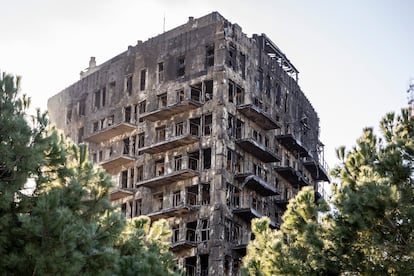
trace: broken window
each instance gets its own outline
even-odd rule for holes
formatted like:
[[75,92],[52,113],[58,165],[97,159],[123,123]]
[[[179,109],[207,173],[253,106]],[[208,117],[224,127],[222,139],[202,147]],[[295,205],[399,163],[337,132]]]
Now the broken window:
[[128,137],[126,138],[124,138],[123,141],[123,152],[121,153],[125,154],[129,154],[129,152],[130,138]]
[[240,189],[237,187],[227,182],[226,185],[226,198],[227,206],[231,208],[239,208],[240,206]]
[[256,89],[260,92],[264,91],[263,90],[263,72],[262,70],[258,70],[258,76],[257,78]]
[[78,144],[82,143],[84,138],[84,127],[80,127],[78,130]]
[[93,132],[95,132],[99,131],[99,122],[97,121],[93,123]]
[[165,167],[164,158],[162,158],[156,161],[155,162],[155,176],[163,176],[165,171]]
[[189,169],[198,171],[199,152],[200,151],[196,151],[194,152],[188,153],[189,161],[188,159],[189,165]]
[[201,98],[202,88],[202,83],[197,83],[193,85],[191,85],[191,100],[198,102],[200,102]]
[[237,66],[236,61],[236,53],[237,53],[235,45],[232,43],[230,43],[228,49],[226,62],[227,66],[233,69],[234,70],[236,70]]
[[163,62],[159,62],[158,65],[158,83],[162,83],[164,80],[164,64]]
[[[145,132],[141,132],[143,133],[139,133],[138,136],[138,149],[143,148],[145,145]],[[138,155],[142,155],[143,154],[140,150],[138,153]]]
[[121,176],[121,188],[127,188],[128,175],[128,171],[126,170],[124,171],[122,171]]
[[201,201],[202,205],[209,205],[210,203],[210,184],[208,183],[203,183],[201,186]]
[[178,122],[177,124],[176,122],[175,130],[175,134],[176,136],[180,136],[184,134],[185,133],[184,130],[184,126],[185,128],[184,122]]
[[177,171],[181,170],[182,168],[182,155],[178,155],[174,157],[174,170]]
[[128,95],[131,95],[132,93],[133,88],[132,85],[132,75],[130,75],[126,77],[125,86],[125,90]]
[[114,121],[114,115],[111,115],[107,117],[107,125],[108,127],[113,125]]
[[[142,101],[139,103],[138,104],[138,114],[142,114],[146,112],[146,100]],[[143,122],[143,119],[141,118],[139,118],[139,122]]]
[[142,182],[144,179],[144,169],[142,165],[140,167],[139,165],[136,169],[137,173],[137,182]]
[[213,97],[213,80],[207,80],[205,81],[204,82],[204,101],[208,101],[212,99]]
[[189,241],[195,242],[196,240],[196,235],[197,221],[191,221],[193,222],[188,222],[186,225],[186,240]]
[[178,225],[173,225],[172,228],[172,243],[176,243],[180,241],[180,229]]
[[177,77],[181,77],[185,75],[185,57],[183,56],[181,56],[177,58]]
[[135,216],[141,216],[143,212],[142,211],[142,199],[136,199],[135,202]]
[[281,102],[281,96],[282,98],[281,91],[281,87],[279,83],[276,83],[276,105],[279,106],[280,106]]
[[173,194],[173,203],[172,203],[173,205],[171,206],[175,207],[179,206],[181,203],[181,191],[175,191]]
[[241,87],[237,85],[236,88],[236,104],[238,105],[243,104],[244,100],[244,91]]
[[245,73],[246,61],[246,57],[241,51],[239,57],[240,63],[239,61],[241,73],[243,79],[245,79]]
[[159,211],[163,209],[163,193],[156,193],[158,194],[154,194],[153,199],[153,210],[154,212]]
[[212,133],[212,114],[208,114],[203,116],[203,135],[206,136],[210,136]]
[[97,161],[97,153],[93,153],[92,156],[92,161],[95,163],[97,163],[98,159]]
[[162,108],[167,106],[167,93],[165,93],[157,96],[158,98],[158,108]]
[[195,256],[191,257],[189,257],[185,258],[184,267],[185,265],[185,275],[188,276],[195,276],[196,274],[196,269],[197,257]]
[[78,114],[80,116],[85,116],[86,112],[86,99],[84,99],[86,98],[82,99],[79,101],[79,105]]
[[206,67],[209,67],[214,66],[214,45],[215,44],[206,46]]
[[180,89],[176,91],[176,97],[177,103],[179,103],[185,100],[185,98],[184,89]]
[[198,198],[197,200],[198,194],[198,185],[194,185],[186,188],[186,192],[187,196],[186,203],[190,205],[197,205],[198,203]]
[[102,161],[103,159],[103,152],[101,149],[99,152],[99,161]]
[[68,105],[66,109],[66,124],[70,124],[72,120],[72,105]]
[[132,114],[132,110],[131,106],[128,106],[124,108],[124,121],[129,123],[130,121],[131,123]]
[[200,221],[200,241],[208,241],[210,238],[210,226],[209,221],[208,219],[204,219]]
[[235,82],[229,81],[228,88],[228,101],[230,102],[234,102],[234,90],[235,84],[233,83]]
[[190,134],[195,136],[199,136],[200,132],[200,118],[192,118],[194,119],[190,119]]
[[116,82],[115,81],[111,81],[110,83],[109,81],[109,95],[112,95],[115,91],[116,86]]
[[141,91],[145,90],[146,86],[146,69],[142,69],[140,73],[140,91]]
[[128,204],[124,203],[121,205],[121,212],[126,218],[127,214],[127,205]]
[[[208,273],[209,267],[209,261],[208,263],[209,255],[207,254],[203,254],[201,255],[200,256],[200,276],[207,276],[210,274]],[[234,275],[236,275],[235,273]]]
[[268,98],[269,99],[270,99],[271,93],[271,79],[270,75],[268,75],[266,76],[265,89],[265,93]]
[[204,170],[212,168],[211,167],[211,148],[205,148],[207,149],[203,149],[203,168]]
[[165,141],[166,137],[166,127],[165,125],[157,128],[156,129],[156,142],[160,142]]

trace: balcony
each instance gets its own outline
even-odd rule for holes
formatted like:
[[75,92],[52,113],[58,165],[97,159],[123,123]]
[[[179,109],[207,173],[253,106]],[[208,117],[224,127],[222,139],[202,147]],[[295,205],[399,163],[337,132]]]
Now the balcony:
[[275,167],[275,171],[293,186],[297,188],[304,186],[309,185],[309,181],[308,180],[303,174],[301,168],[299,168],[298,164],[289,160],[290,159],[285,159],[280,166]]
[[247,222],[249,222],[254,218],[259,218],[263,216],[264,210],[262,201],[259,199],[250,195],[251,196],[245,196],[241,198],[240,199],[240,204],[233,205],[232,208],[233,214],[240,216],[241,218]]
[[196,229],[185,227],[181,228],[179,228],[173,229],[171,245],[170,246],[170,250],[174,252],[178,251],[192,248],[197,246],[196,235]]
[[199,160],[188,156],[184,156],[182,157],[177,157],[169,162],[163,163],[157,163],[153,164],[154,170],[148,175],[147,175],[146,179],[137,183],[137,186],[144,186],[152,188],[158,187],[169,184],[179,181],[192,178],[199,175]]
[[248,232],[244,232],[246,233],[240,233],[241,236],[237,239],[236,238],[234,245],[233,243],[232,250],[233,250],[242,256],[245,256],[248,243],[252,240],[252,234]]
[[242,183],[242,187],[246,187],[250,189],[254,190],[258,193],[263,196],[272,196],[280,193],[273,184],[275,179],[271,175],[271,174],[267,172],[250,162],[244,162],[241,168],[241,172],[237,174],[233,177],[238,180]]
[[253,104],[241,104],[243,105],[238,105],[237,110],[244,114],[248,119],[252,121],[260,127],[265,130],[268,130],[280,128],[280,126],[277,121],[273,120],[270,115],[271,114],[266,113],[259,107]]
[[[270,142],[267,140],[264,141],[264,145],[261,137],[254,134],[258,134],[254,131],[249,130],[245,133],[236,139],[236,144],[240,146],[242,149],[251,154],[260,160],[265,163],[277,162],[280,161],[280,157],[271,149],[269,148]],[[240,134],[243,132],[237,129],[237,133]]]
[[108,159],[104,160],[99,163],[107,172],[116,172],[121,170],[122,168],[129,167],[133,166],[135,161],[135,157],[133,157],[128,154],[119,154],[117,155],[113,155]]
[[145,114],[142,114],[140,118],[154,122],[160,120],[164,120],[168,119],[177,114],[185,112],[191,110],[195,109],[201,106],[199,99],[195,98],[193,99],[187,99],[168,106],[162,107],[153,111],[149,112]]
[[323,163],[322,163],[315,159],[309,156],[302,162],[305,167],[316,181],[325,181],[329,182],[331,180],[330,179],[327,172],[329,171],[327,164],[323,161]]
[[113,189],[110,194],[110,201],[115,201],[117,200],[126,198],[131,197],[133,196],[134,192],[129,189],[125,189],[118,188],[114,189]]
[[162,136],[156,138],[156,142],[149,146],[144,147],[140,149],[141,152],[146,153],[153,154],[163,152],[183,146],[192,144],[199,141],[200,137],[200,126],[192,123],[186,125],[178,132],[177,132],[172,136],[168,137]]
[[136,129],[136,126],[132,124],[126,122],[122,122],[115,125],[109,126],[99,131],[93,133],[88,137],[85,138],[85,141],[95,143],[99,143],[112,139],[112,138],[117,136],[126,134],[131,132]]
[[280,209],[285,210],[286,210],[287,206],[289,202],[289,199],[285,197],[279,196],[279,198],[275,199],[275,205],[279,207]]
[[186,192],[183,199],[180,194],[174,194],[171,196],[171,200],[170,204],[166,206],[162,206],[162,210],[156,210],[153,212],[148,214],[152,221],[158,220],[163,218],[165,219],[171,217],[179,216],[197,210],[200,206],[197,199],[197,194],[190,192]]
[[307,150],[302,144],[300,140],[295,138],[296,137],[292,134],[284,134],[280,135],[277,135],[276,138],[282,146],[283,146],[289,151],[293,153],[298,153],[300,157],[305,157],[309,156],[309,154]]

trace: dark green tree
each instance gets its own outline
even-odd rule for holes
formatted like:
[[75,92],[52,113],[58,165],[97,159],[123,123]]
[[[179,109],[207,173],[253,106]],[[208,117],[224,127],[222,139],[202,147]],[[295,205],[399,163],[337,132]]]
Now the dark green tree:
[[110,204],[109,194],[113,184],[107,174],[88,160],[86,144],[78,146],[67,140],[55,130],[49,130],[47,116],[38,111],[36,116],[30,118],[26,112],[30,102],[27,98],[18,96],[19,79],[3,73],[0,83],[0,151],[3,156],[0,160],[0,275],[123,275],[154,274],[154,271],[162,271],[164,275],[174,275],[172,258],[168,251],[168,245],[164,241],[170,234],[165,223],[159,223],[150,228],[149,218],[128,223],[116,207]]
[[332,185],[332,199],[329,203],[332,209],[327,212],[327,205],[320,202],[315,204],[312,189],[302,191],[289,203],[288,208],[283,217],[284,223],[279,231],[271,231],[266,220],[253,221],[252,229],[257,239],[249,244],[244,263],[245,270],[252,275],[414,275],[414,130],[414,120],[406,109],[398,115],[391,113],[386,115],[381,122],[379,136],[370,128],[364,129],[362,136],[351,150],[347,151],[343,147],[337,150],[340,163],[331,173],[339,182]]

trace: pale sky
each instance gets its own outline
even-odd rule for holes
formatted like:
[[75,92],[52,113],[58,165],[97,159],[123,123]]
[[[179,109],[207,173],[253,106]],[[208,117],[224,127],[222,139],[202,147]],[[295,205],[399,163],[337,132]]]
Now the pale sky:
[[187,22],[189,16],[200,17],[216,10],[231,22],[239,24],[249,37],[254,33],[265,33],[284,52],[299,71],[299,84],[320,116],[321,135],[320,139],[325,145],[325,158],[331,167],[337,163],[334,149],[341,145],[352,147],[366,125],[378,128],[378,122],[386,112],[399,110],[407,105],[406,92],[410,78],[414,78],[414,1],[406,0],[350,0],[346,1],[320,0],[227,1],[169,0],[143,1],[135,0],[0,0],[0,70],[22,76],[22,92],[32,97],[32,106],[46,110],[47,99],[79,79],[79,72],[87,67],[90,56],[95,56],[98,64],[102,63],[127,49],[128,45],[136,45],[137,40],[146,40],[163,32],[163,19],[165,15],[165,29],[168,30]]

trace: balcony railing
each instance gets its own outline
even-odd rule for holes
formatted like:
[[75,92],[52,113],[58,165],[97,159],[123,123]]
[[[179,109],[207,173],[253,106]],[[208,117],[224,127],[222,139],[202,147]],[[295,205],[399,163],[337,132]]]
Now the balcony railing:
[[137,186],[156,187],[162,186],[168,184],[178,181],[192,178],[199,175],[199,160],[195,158],[187,156],[180,157],[176,157],[168,162],[151,164],[154,169],[149,172],[144,179],[144,180],[137,183]]
[[275,184],[276,183],[276,179],[270,172],[266,171],[262,168],[257,165],[255,165],[251,162],[246,162],[241,163],[235,175],[235,179],[237,179],[242,182],[242,187],[246,187],[256,191],[263,196],[272,196],[280,193],[279,192]]
[[242,104],[237,106],[237,110],[244,114],[247,118],[251,120],[264,130],[268,130],[280,128],[280,126],[277,121],[272,118],[271,114],[268,113],[258,106],[253,104]]
[[191,110],[198,108],[202,105],[200,101],[200,96],[194,95],[190,97],[182,100],[178,99],[172,104],[161,108],[157,106],[147,113],[142,114],[140,118],[151,121],[155,121],[168,119],[175,115]]
[[311,184],[310,183],[306,176],[303,173],[303,167],[301,163],[297,161],[296,162],[290,159],[286,158],[284,158],[279,166],[275,167],[275,171],[286,180],[293,186],[296,188],[304,186]]
[[177,251],[179,250],[191,248],[197,246],[196,230],[191,228],[183,227],[184,228],[179,228],[173,229],[172,238],[170,248],[173,251]]
[[286,133],[284,134],[276,135],[276,138],[280,144],[284,147],[289,151],[295,154],[298,153],[300,157],[305,157],[309,156],[309,153],[305,146],[302,143],[298,136],[291,133]]
[[122,122],[117,124],[109,126],[98,131],[94,132],[89,136],[85,138],[85,141],[95,143],[100,143],[111,139],[117,136],[123,135],[131,132],[136,129],[136,126],[132,124],[126,122]]
[[304,159],[303,164],[308,171],[309,171],[312,176],[312,178],[316,180],[317,181],[325,181],[329,182],[330,180],[328,173],[329,169],[327,163],[323,160],[318,160],[310,156]]
[[235,215],[239,215],[242,219],[248,222],[249,222],[254,218],[259,218],[263,216],[264,215],[268,215],[268,209],[266,208],[262,199],[258,197],[255,197],[251,195],[247,195],[247,193],[241,193],[242,196],[239,201],[239,205],[234,205],[230,207]]
[[170,136],[158,137],[154,144],[144,147],[140,149],[141,152],[146,153],[153,154],[162,152],[177,148],[182,146],[192,144],[200,140],[200,126],[196,124],[192,123],[187,123],[181,128],[177,132],[177,126],[174,133]]
[[275,146],[271,149],[270,141],[254,132],[254,130],[250,129],[236,129],[236,133],[237,137],[235,142],[243,149],[251,154],[263,162],[267,163],[280,161],[280,157],[276,154],[277,150]]
[[186,192],[182,199],[181,194],[173,194],[167,204],[164,204],[162,210],[155,210],[147,215],[153,220],[157,220],[163,218],[167,218],[181,215],[186,214],[199,208],[198,195],[194,193],[190,192]]
[[114,188],[110,193],[110,201],[116,201],[122,199],[128,198],[133,196],[134,192],[130,189],[118,188]]

